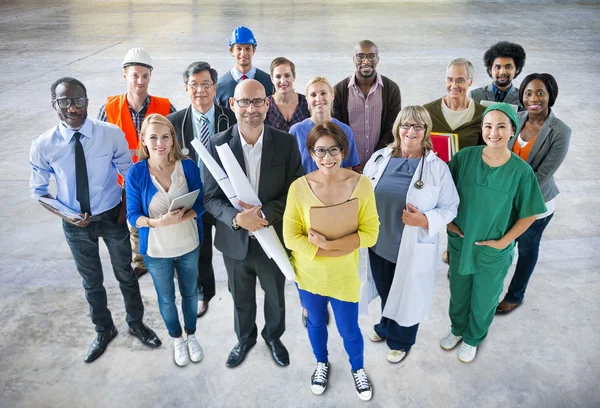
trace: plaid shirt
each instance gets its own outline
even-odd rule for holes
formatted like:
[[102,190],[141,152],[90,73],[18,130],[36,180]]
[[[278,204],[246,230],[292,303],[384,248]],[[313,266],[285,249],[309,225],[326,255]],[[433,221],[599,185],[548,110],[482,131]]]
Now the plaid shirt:
[[382,97],[383,82],[379,73],[377,73],[377,78],[374,84],[371,88],[366,98],[358,86],[355,81],[355,75],[352,75],[348,85],[349,90],[348,97],[348,110],[349,124],[353,131],[359,158],[361,164],[365,164],[369,159],[375,150],[380,138],[381,122],[381,118],[383,106]]
[[[138,136],[141,129],[141,126],[146,115],[147,109],[150,102],[151,97],[152,96],[148,95],[145,100],[139,112],[136,113],[129,105],[129,110],[131,114],[133,122],[137,132]],[[105,107],[105,103],[100,109],[97,119],[104,122],[107,122],[107,116]],[[176,112],[175,107],[170,103],[170,113]]]
[[304,95],[298,93],[298,104],[295,111],[292,116],[290,121],[288,122],[279,110],[273,100],[273,96],[269,96],[269,106],[266,118],[265,123],[270,126],[288,133],[291,126],[310,117],[310,113],[307,101]]

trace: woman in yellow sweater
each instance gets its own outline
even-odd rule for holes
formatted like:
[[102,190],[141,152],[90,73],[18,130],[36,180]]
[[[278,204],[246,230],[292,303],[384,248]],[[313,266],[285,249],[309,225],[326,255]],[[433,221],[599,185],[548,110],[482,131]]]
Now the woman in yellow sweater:
[[[369,400],[372,395],[372,388],[363,367],[364,347],[363,339],[358,323],[358,309],[360,282],[358,271],[358,248],[370,247],[377,242],[379,224],[373,189],[368,179],[348,169],[339,167],[348,149],[348,140],[343,130],[335,123],[327,122],[316,126],[309,132],[306,143],[308,150],[318,169],[297,180],[290,186],[284,215],[283,232],[286,247],[292,251],[292,261],[296,274],[296,281],[302,302],[308,313],[308,334],[317,362],[317,366],[311,378],[312,393],[322,394],[326,388],[329,370],[327,346],[328,331],[326,325],[328,303],[331,303],[338,329],[348,354],[357,393],[362,400]],[[309,208],[340,204],[354,198],[358,199],[358,231],[336,240],[329,240],[311,228]]]

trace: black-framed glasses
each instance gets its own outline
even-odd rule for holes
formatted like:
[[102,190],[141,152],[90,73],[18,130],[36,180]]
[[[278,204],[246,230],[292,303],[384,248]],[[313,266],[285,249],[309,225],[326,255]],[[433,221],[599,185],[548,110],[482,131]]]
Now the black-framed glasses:
[[240,99],[238,100],[234,99],[234,100],[237,104],[239,107],[246,108],[250,106],[251,104],[255,106],[256,107],[261,107],[265,105],[267,97],[264,98],[260,98],[249,100],[251,99]]
[[66,109],[73,105],[78,108],[81,108],[85,106],[88,100],[89,99],[84,97],[81,97],[77,98],[66,98],[56,99],[52,102],[55,102],[58,106],[58,107],[62,109]]
[[354,54],[357,61],[361,62],[367,59],[371,62],[375,62],[379,58],[378,55],[378,54],[373,53],[367,54],[362,53]]
[[196,83],[188,84],[188,86],[194,90],[196,90],[200,88],[201,87],[205,90],[207,90],[215,84],[213,83],[202,83],[200,84]]
[[321,158],[325,157],[328,152],[331,157],[336,156],[340,154],[342,150],[342,146],[334,146],[328,149],[322,148],[317,148],[313,150],[313,154],[314,153],[316,157]]
[[408,130],[412,127],[416,131],[422,131],[426,129],[427,127],[426,125],[418,124],[405,123],[401,123],[400,126],[400,128],[404,130]]

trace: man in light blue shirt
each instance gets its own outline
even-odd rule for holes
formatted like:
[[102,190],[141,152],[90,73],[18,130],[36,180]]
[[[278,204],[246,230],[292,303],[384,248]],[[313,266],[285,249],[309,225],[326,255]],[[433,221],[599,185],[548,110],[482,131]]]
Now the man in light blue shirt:
[[[73,78],[65,77],[58,80],[51,86],[52,106],[56,110],[60,123],[33,141],[30,153],[31,174],[30,191],[33,198],[55,199],[49,192],[49,178],[54,177],[57,186],[56,201],[50,201],[50,205],[42,203],[45,208],[63,219],[63,231],[74,258],[77,269],[83,279],[83,285],[97,335],[84,359],[85,363],[93,361],[101,355],[110,341],[118,334],[107,304],[107,295],[104,287],[98,240],[103,239],[109,252],[114,273],[124,298],[129,332],[151,347],[159,347],[161,343],[156,334],[142,322],[144,310],[138,283],[130,264],[131,248],[129,241],[129,231],[125,223],[125,205],[120,203],[125,194],[117,182],[117,171],[124,177],[133,164],[123,132],[117,126],[87,118],[88,101],[86,88],[81,82]],[[62,207],[62,212],[55,209]]]
[[234,59],[234,67],[219,79],[217,88],[216,101],[220,106],[229,106],[229,98],[233,97],[235,89],[238,83],[246,79],[254,79],[260,82],[264,86],[267,97],[271,95],[274,87],[269,74],[252,66],[252,58],[256,50],[257,42],[252,31],[245,26],[239,26],[233,31],[229,40],[230,53]]
[[[214,101],[217,88],[218,72],[206,61],[196,61],[189,65],[183,74],[183,78],[185,90],[190,99],[191,103],[188,107],[168,116],[175,129],[176,136],[184,154],[198,163],[202,173],[204,170],[199,156],[191,143],[196,138],[206,146],[213,135],[226,130],[237,122],[235,115],[228,107],[216,105]],[[212,248],[212,228],[216,222],[213,216],[207,212],[202,215],[203,231],[203,238],[200,250],[198,269],[198,317],[202,316],[207,312],[209,303],[216,293],[214,270],[212,264],[213,253]]]

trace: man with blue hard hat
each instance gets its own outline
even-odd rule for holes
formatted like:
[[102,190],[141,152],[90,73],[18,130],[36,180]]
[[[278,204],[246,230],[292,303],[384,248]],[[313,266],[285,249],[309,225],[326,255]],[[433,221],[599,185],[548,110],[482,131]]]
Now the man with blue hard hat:
[[265,88],[267,97],[272,94],[273,86],[269,74],[252,66],[252,58],[256,50],[257,42],[251,30],[243,26],[239,26],[233,31],[229,40],[230,53],[234,58],[235,65],[231,70],[218,79],[216,99],[218,105],[225,106],[229,106],[229,98],[233,97],[236,85],[243,80],[250,78],[259,81]]

